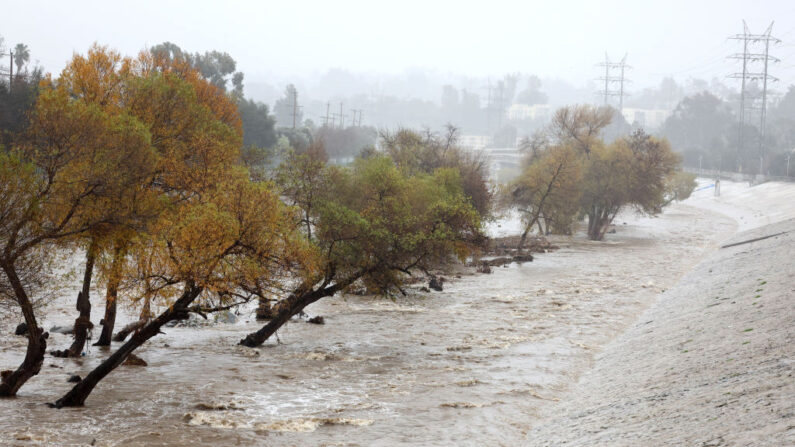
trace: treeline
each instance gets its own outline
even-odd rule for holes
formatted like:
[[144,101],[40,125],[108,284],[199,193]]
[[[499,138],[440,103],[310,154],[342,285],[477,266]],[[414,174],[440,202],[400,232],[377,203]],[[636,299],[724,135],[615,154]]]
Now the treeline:
[[614,110],[608,107],[599,108],[585,105],[559,109],[548,126],[528,143],[521,173],[506,189],[503,199],[508,206],[517,208],[523,217],[524,229],[518,249],[521,250],[528,234],[537,227],[540,234],[571,234],[575,221],[587,218],[587,234],[591,240],[602,240],[615,217],[624,208],[631,207],[644,214],[657,214],[671,201],[686,199],[695,187],[695,176],[679,172],[680,157],[674,153],[666,140],[653,137],[639,130],[606,144],[602,135],[614,116]]
[[[758,174],[786,175],[787,158],[792,156],[795,149],[795,86],[790,86],[782,98],[767,111],[764,139],[760,131],[759,112],[749,113],[741,129],[736,102],[729,102],[707,91],[684,98],[677,106],[660,131],[682,155],[684,164],[690,167]],[[788,173],[795,176],[795,167]]]
[[[197,314],[203,316],[256,301],[269,311],[270,322],[241,341],[244,346],[258,346],[304,307],[358,283],[377,293],[401,293],[406,277],[463,258],[483,240],[481,228],[491,199],[484,162],[457,149],[454,131],[442,137],[403,130],[386,138],[386,152],[369,149],[348,166],[329,165],[322,143],[313,140],[302,151],[288,150],[277,163],[246,146],[246,121],[237,85],[243,81],[223,57],[186,55],[172,47],[157,48],[129,58],[102,46],[94,46],[84,55],[75,55],[58,77],[43,78],[20,126],[3,128],[7,140],[0,153],[0,300],[23,317],[27,346],[24,359],[16,369],[1,371],[0,396],[12,396],[40,371],[47,351],[48,335],[39,324],[41,309],[36,297],[49,288],[54,257],[65,250],[81,249],[85,254],[71,346],[49,352],[55,356],[80,356],[92,328],[92,284],[102,285],[104,313],[98,345],[117,343],[115,350],[52,406],[82,406],[97,384],[168,323]],[[115,333],[116,310],[119,302],[129,302],[141,311],[139,320]],[[255,104],[259,118],[269,116]]]
[[378,133],[374,127],[351,125],[345,126],[321,125],[310,120],[305,120],[300,102],[299,91],[292,85],[288,85],[285,89],[283,97],[276,101],[273,111],[267,105],[244,96],[244,74],[236,70],[237,64],[233,57],[227,53],[215,50],[202,53],[189,53],[174,43],[165,42],[151,48],[150,52],[168,60],[177,59],[184,60],[196,69],[202,77],[220,90],[227,93],[238,108],[243,132],[243,143],[246,153],[251,156],[267,158],[272,168],[285,156],[288,148],[304,151],[315,142],[322,142],[331,161],[342,162],[349,161],[363,149],[376,144]]

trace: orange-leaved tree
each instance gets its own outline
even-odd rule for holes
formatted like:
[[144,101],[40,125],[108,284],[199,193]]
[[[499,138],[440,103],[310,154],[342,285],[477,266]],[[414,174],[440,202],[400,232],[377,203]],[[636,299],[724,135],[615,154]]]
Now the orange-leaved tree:
[[22,365],[14,371],[3,371],[0,395],[14,395],[27,380],[39,372],[46,347],[47,334],[39,327],[26,285],[17,267],[23,263],[30,270],[31,265],[46,263],[48,254],[43,248],[119,221],[119,216],[108,203],[115,200],[115,193],[129,177],[120,174],[128,169],[132,162],[146,165],[153,162],[148,132],[138,121],[126,114],[109,114],[99,106],[74,97],[64,88],[45,80],[30,121],[30,126],[20,143],[0,155],[0,196],[0,226],[0,263],[5,281],[27,324],[28,348]]
[[299,271],[308,276],[315,276],[314,251],[295,230],[293,210],[285,206],[267,184],[256,184],[248,180],[248,173],[240,169],[227,172],[227,179],[187,200],[170,204],[146,233],[139,234],[129,242],[131,257],[121,279],[129,285],[124,292],[134,299],[152,299],[163,311],[142,327],[126,342],[55,403],[56,407],[81,406],[99,382],[123,362],[133,351],[158,333],[167,322],[186,318],[191,311],[201,314],[233,306],[261,296],[275,294],[291,280],[290,272]]
[[[239,163],[242,127],[234,104],[229,96],[205,80],[186,61],[154,55],[143,51],[137,58],[125,64],[122,102],[125,112],[135,117],[147,130],[151,136],[151,144],[159,159],[150,180],[143,187],[146,191],[159,193],[162,200],[159,204],[188,200],[223,181],[227,175],[228,168]],[[129,243],[130,233],[123,232],[113,239],[113,246],[104,269],[106,282],[106,306],[102,330],[96,345],[105,346],[110,345],[115,325],[117,297]],[[152,317],[145,305],[139,322],[125,331],[118,338],[123,339],[128,331],[144,324]]]

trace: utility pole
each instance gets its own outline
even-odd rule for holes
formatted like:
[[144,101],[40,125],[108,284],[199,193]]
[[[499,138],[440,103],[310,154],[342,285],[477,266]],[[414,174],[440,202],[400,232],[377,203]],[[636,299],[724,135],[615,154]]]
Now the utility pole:
[[10,57],[9,74],[9,91],[10,93],[13,87],[13,72],[14,60],[13,62],[14,55],[13,50],[9,52]]
[[492,106],[493,108],[492,101],[492,91],[490,77],[488,80],[488,88],[487,105],[486,109],[487,117],[487,133],[491,134],[491,122]]
[[297,89],[293,88],[292,92],[293,94],[293,124],[292,128],[295,129],[296,127],[296,120],[298,107],[297,102]]
[[498,96],[496,112],[497,112],[497,129],[499,132],[503,125],[501,125],[504,108],[505,86],[504,81],[500,81],[498,84],[498,90],[499,96]]
[[[730,36],[729,39],[743,41],[743,52],[732,55],[728,58],[742,60],[742,71],[738,73],[732,73],[727,77],[741,80],[740,110],[737,151],[737,170],[742,171],[741,161],[745,146],[744,135],[744,129],[748,110],[759,110],[759,131],[758,154],[760,158],[760,165],[759,174],[762,174],[765,155],[765,145],[767,94],[768,81],[778,81],[778,79],[768,74],[769,62],[781,62],[778,58],[769,55],[770,43],[776,44],[782,42],[771,35],[774,22],[771,23],[764,33],[760,34],[751,33],[745,21],[743,21],[743,33]],[[762,82],[761,106],[748,106],[748,82]],[[758,50],[763,43],[763,51]]]
[[[625,90],[625,83],[632,82],[625,78],[626,70],[633,67],[626,64],[627,55],[626,53],[620,62],[611,62],[607,53],[605,53],[605,61],[596,65],[599,67],[603,67],[605,71],[604,76],[596,79],[604,82],[604,89],[597,93],[604,98],[604,104],[608,105],[611,97],[618,97],[618,111],[623,112],[623,103],[624,97],[628,95]],[[611,74],[618,71],[617,75]]]
[[330,116],[330,102],[327,102],[326,114],[324,117],[324,127],[328,127],[329,120]]
[[340,129],[343,129],[344,127],[344,123],[343,106],[343,102],[340,102],[340,114],[339,112],[340,120]]
[[[353,115],[352,127],[353,126],[361,126],[362,114],[363,109],[352,109]],[[357,119],[357,112],[358,114],[358,122]]]
[[609,99],[608,92],[610,91],[609,87],[610,79],[610,63],[608,54],[605,51],[605,61],[603,65],[605,69],[604,84],[604,106],[608,105],[608,97]]

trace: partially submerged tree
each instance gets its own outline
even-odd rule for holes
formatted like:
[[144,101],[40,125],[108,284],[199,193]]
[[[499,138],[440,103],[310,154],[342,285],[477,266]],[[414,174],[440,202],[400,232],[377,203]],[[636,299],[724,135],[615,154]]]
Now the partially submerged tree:
[[577,214],[579,199],[581,194],[582,168],[582,159],[573,147],[566,145],[552,147],[537,158],[526,167],[520,177],[509,186],[510,201],[522,215],[524,229],[517,250],[522,250],[528,234],[537,224],[542,235],[548,233],[551,227],[565,231],[570,228]]
[[[141,205],[135,192],[151,175],[150,169],[154,167],[153,157],[142,165],[134,165],[138,158],[132,158],[129,165],[122,172],[116,173],[114,178],[126,180],[119,182],[108,182],[105,193],[102,198],[92,197],[86,200],[92,200],[91,207],[109,207],[105,212],[117,214],[116,225],[111,223],[101,226],[96,226],[84,234],[76,235],[86,252],[81,291],[77,295],[76,309],[79,313],[73,328],[74,343],[67,349],[51,351],[54,356],[65,357],[77,357],[81,355],[89,332],[93,327],[91,320],[91,306],[90,293],[96,260],[103,250],[112,233],[119,227],[125,228],[132,225],[134,217],[129,213]],[[62,72],[57,81],[58,87],[66,91],[72,97],[99,108],[108,115],[122,115],[122,100],[125,78],[129,73],[129,60],[123,60],[119,53],[94,44],[85,56],[75,55]]]
[[[158,214],[157,207],[163,207],[164,203],[185,201],[223,181],[230,166],[234,166],[241,162],[240,144],[241,122],[234,103],[229,96],[207,81],[185,60],[164,57],[162,53],[152,54],[143,52],[136,60],[130,62],[129,75],[125,81],[124,112],[135,117],[151,135],[151,145],[158,157],[149,182],[140,186],[144,192],[159,195],[161,202],[152,204],[149,216]],[[115,325],[117,301],[121,278],[119,272],[123,271],[131,233],[123,232],[111,239],[109,264],[106,270],[106,307],[100,336],[95,345],[110,346]],[[142,321],[149,319],[144,312]]]
[[665,186],[665,199],[661,206],[665,206],[674,201],[683,201],[690,197],[690,196],[697,186],[696,175],[691,173],[679,170],[675,172],[666,179]]
[[[613,110],[609,108],[595,108],[591,106],[575,106],[558,109],[544,135],[536,136],[535,150],[529,150],[523,162],[525,166],[522,174],[508,189],[508,202],[522,211],[525,228],[519,246],[520,250],[532,225],[538,225],[541,233],[552,232],[569,234],[576,215],[588,218],[588,238],[600,241],[617,214],[628,205],[645,214],[659,213],[664,205],[670,202],[671,183],[680,162],[679,156],[672,152],[667,141],[652,137],[639,130],[606,145],[600,133],[611,121]],[[552,139],[551,147],[545,137]]]
[[38,373],[44,358],[47,335],[38,325],[30,296],[18,271],[20,261],[29,267],[35,262],[46,263],[45,253],[40,249],[49,244],[82,234],[104,225],[116,222],[118,217],[108,205],[117,182],[126,182],[126,177],[117,174],[128,168],[131,160],[150,160],[149,138],[142,126],[128,116],[110,115],[95,105],[72,97],[66,89],[47,85],[38,100],[23,144],[14,147],[12,151],[0,153],[0,189],[1,199],[0,265],[28,327],[28,349],[23,363],[16,371],[3,371],[0,395],[11,396],[31,377]]
[[238,305],[262,294],[272,294],[281,289],[285,275],[298,263],[306,274],[315,274],[311,264],[311,250],[307,250],[295,233],[289,211],[266,184],[253,184],[246,171],[229,172],[226,180],[190,199],[170,206],[147,232],[137,236],[130,242],[131,262],[126,268],[123,281],[131,283],[126,292],[131,298],[155,300],[162,312],[134,333],[132,337],[52,405],[56,407],[81,406],[99,382],[121,364],[132,352],[158,333],[165,324],[178,319],[184,319],[192,312],[202,314]]
[[[139,300],[143,307],[141,321],[121,332],[134,332],[128,340],[56,403],[56,407],[81,405],[99,382],[118,366],[138,347],[157,334],[163,325],[193,312],[201,314],[234,307],[251,299],[272,296],[288,286],[291,278],[300,280],[301,276],[284,277],[295,269],[307,277],[318,274],[312,266],[314,251],[306,245],[296,230],[296,214],[282,202],[269,183],[252,183],[249,172],[240,166],[241,123],[232,99],[203,78],[187,61],[144,53],[130,65],[131,77],[126,85],[125,110],[136,118],[151,136],[151,147],[158,156],[152,181],[141,188],[159,195],[159,212],[146,226],[116,239],[107,274],[108,300],[114,307],[118,297]],[[104,329],[114,324],[106,316]],[[161,309],[160,314],[153,318],[154,308]]]
[[640,131],[637,131],[628,137],[623,138],[608,146],[600,145],[594,146],[591,155],[586,163],[581,204],[581,212],[588,217],[588,237],[593,240],[601,240],[615,217],[625,206],[632,206],[640,213],[657,214],[665,201],[666,181],[675,171],[679,163],[679,157],[672,152],[666,140],[659,140]]
[[240,343],[250,347],[261,345],[293,316],[321,298],[333,296],[361,279],[371,290],[401,289],[404,278],[413,271],[425,271],[448,261],[454,256],[463,257],[481,236],[480,217],[464,194],[459,173],[453,168],[440,168],[429,174],[421,172],[412,175],[399,168],[392,159],[377,153],[365,159],[358,159],[351,168],[330,167],[325,170],[325,185],[312,208],[312,243],[321,257],[321,267],[316,275],[307,277],[290,295],[277,303],[272,320],[259,330],[246,336]]

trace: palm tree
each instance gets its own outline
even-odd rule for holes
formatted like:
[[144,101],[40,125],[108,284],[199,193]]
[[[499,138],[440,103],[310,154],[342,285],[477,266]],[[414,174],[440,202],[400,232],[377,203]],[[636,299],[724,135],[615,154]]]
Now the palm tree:
[[16,64],[18,73],[21,73],[23,67],[29,60],[30,56],[30,52],[28,48],[25,44],[20,43],[15,46],[14,51],[14,63]]

